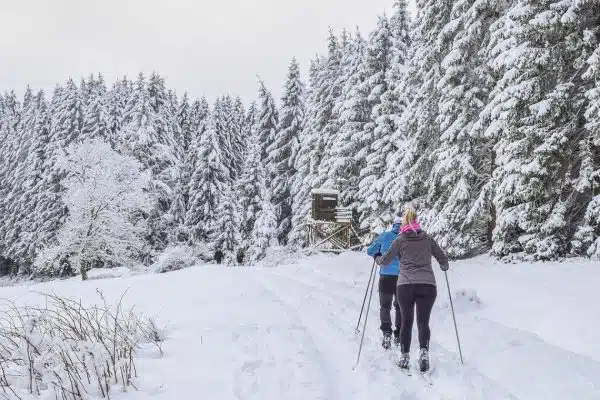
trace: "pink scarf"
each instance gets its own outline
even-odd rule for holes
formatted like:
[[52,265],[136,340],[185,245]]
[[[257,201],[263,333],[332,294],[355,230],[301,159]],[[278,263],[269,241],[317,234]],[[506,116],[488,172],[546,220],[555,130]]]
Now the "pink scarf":
[[402,226],[400,231],[401,231],[402,234],[405,234],[411,231],[413,231],[416,233],[419,229],[420,231],[421,227],[420,225],[417,221],[413,221],[411,224]]

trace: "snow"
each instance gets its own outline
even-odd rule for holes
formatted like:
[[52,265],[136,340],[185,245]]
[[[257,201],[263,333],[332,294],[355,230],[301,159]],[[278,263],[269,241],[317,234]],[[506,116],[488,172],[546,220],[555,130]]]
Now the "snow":
[[109,279],[127,277],[135,275],[136,273],[135,271],[129,268],[125,267],[118,267],[114,268],[99,268],[93,269],[88,272],[88,279],[92,280],[103,279]]
[[[354,333],[372,260],[362,253],[349,252],[338,256],[317,254],[297,259],[279,249],[279,254],[288,261],[285,265],[236,268],[201,265],[164,274],[151,274],[82,282],[77,278],[31,285],[0,288],[0,297],[20,304],[42,302],[39,292],[51,292],[90,303],[97,300],[96,289],[101,290],[109,302],[116,302],[125,291],[124,307],[135,305],[137,311],[157,318],[158,322],[166,325],[163,358],[154,351],[140,351],[137,364],[139,377],[135,383],[139,390],[113,394],[117,400],[146,399],[329,399],[587,399],[600,398],[600,323],[596,321],[597,289],[600,285],[600,263],[576,258],[562,263],[502,264],[485,256],[453,263],[448,272],[465,363],[460,364],[444,275],[436,266],[438,296],[431,320],[432,337],[431,350],[433,386],[426,386],[418,376],[406,377],[391,364],[395,352],[384,353],[379,345],[377,289],[372,301],[360,364],[354,369],[360,336]],[[416,335],[413,335],[412,357],[416,357]]]
[[312,194],[323,195],[332,195],[336,196],[340,194],[341,193],[337,190],[329,189],[314,189],[310,191]]

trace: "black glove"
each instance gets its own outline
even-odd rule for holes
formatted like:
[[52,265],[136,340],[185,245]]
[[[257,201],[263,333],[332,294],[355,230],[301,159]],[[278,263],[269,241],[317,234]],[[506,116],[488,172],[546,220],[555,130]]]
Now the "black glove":
[[441,270],[443,271],[447,271],[449,269],[449,265],[440,265]]

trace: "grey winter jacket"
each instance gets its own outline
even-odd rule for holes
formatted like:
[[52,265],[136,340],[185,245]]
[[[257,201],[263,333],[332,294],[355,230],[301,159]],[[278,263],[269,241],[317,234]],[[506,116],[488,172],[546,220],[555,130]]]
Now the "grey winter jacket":
[[427,284],[436,285],[435,277],[432,269],[431,258],[435,257],[438,262],[443,269],[447,269],[449,262],[447,257],[433,238],[428,235],[422,230],[418,230],[400,234],[391,247],[383,256],[377,259],[378,265],[386,265],[392,262],[397,256],[401,266],[398,279],[398,285],[411,284]]

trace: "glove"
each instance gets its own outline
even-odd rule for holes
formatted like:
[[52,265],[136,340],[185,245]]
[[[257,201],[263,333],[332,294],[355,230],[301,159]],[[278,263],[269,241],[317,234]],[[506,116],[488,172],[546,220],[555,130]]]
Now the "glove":
[[449,269],[449,265],[440,265],[441,270],[443,271],[447,271]]
[[379,262],[382,256],[383,255],[379,252],[375,253],[377,254],[374,254],[373,258],[374,258],[375,263],[379,265]]

